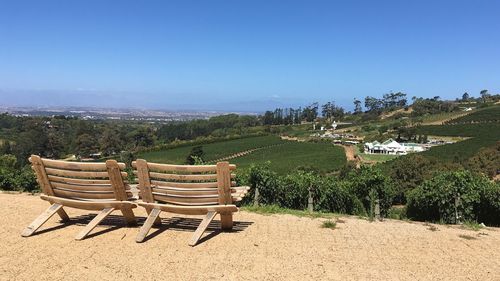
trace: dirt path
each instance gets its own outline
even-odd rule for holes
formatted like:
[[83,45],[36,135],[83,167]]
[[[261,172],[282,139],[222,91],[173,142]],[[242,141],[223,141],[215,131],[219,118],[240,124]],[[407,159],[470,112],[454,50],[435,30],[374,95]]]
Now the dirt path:
[[360,167],[362,162],[363,162],[362,158],[358,155],[356,155],[355,148],[354,146],[350,145],[340,145],[344,148],[346,156],[347,161],[353,161],[356,163],[356,167],[358,168]]
[[446,122],[465,116],[476,111],[468,111],[470,112],[465,112],[462,114],[457,115],[447,118],[435,121],[429,122],[423,122],[422,125],[441,125]]
[[276,144],[274,145],[267,146],[263,147],[260,147],[244,151],[239,152],[225,157],[214,160],[209,161],[206,163],[214,163],[222,161],[225,161],[240,157],[247,155],[259,150],[266,149],[273,147],[280,146],[284,144]]
[[353,146],[349,146],[343,145],[343,149],[344,148],[347,160],[348,161],[356,161],[356,159],[355,150]]
[[[235,280],[500,280],[500,229],[490,228],[475,231],[440,225],[433,225],[437,230],[431,230],[429,225],[399,221],[371,222],[353,217],[342,217],[335,230],[320,228],[322,219],[301,218],[289,215],[278,215],[266,216],[245,212],[235,214],[235,231],[228,233],[217,232],[218,221],[213,225],[206,238],[197,247],[189,247],[187,243],[201,217],[185,219],[178,215],[162,214],[164,226],[152,230],[149,239],[140,245],[134,242],[138,229],[124,227],[120,216],[113,216],[95,229],[89,238],[82,241],[75,241],[74,237],[91,218],[86,212],[68,209],[73,225],[62,225],[54,217],[34,236],[22,239],[20,231],[49,205],[36,196],[24,195],[0,194],[0,280]],[[141,217],[140,224],[144,221],[145,211],[137,209],[136,214]]]

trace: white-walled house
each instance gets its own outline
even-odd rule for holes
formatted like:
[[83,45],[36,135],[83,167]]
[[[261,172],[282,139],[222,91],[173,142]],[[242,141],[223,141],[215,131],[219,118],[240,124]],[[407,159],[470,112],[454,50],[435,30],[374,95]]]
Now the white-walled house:
[[378,142],[379,141],[369,142],[364,144],[364,149],[365,153],[370,154],[382,154],[401,155],[405,155],[409,152],[420,152],[426,150],[422,146],[417,144],[411,143],[401,143],[401,144],[397,142],[392,139],[388,139],[382,143]]

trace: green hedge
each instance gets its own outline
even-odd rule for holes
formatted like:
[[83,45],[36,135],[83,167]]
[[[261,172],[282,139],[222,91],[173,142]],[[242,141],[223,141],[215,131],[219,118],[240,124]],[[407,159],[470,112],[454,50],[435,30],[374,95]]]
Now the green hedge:
[[461,170],[459,171],[441,173],[426,181],[418,187],[411,191],[408,195],[407,213],[409,218],[417,220],[430,221],[440,221],[446,223],[458,223],[468,221],[474,221],[483,222],[490,225],[500,225],[500,186],[490,181],[484,176],[471,173],[470,171]]
[[21,168],[18,167],[16,157],[13,155],[7,154],[0,156],[0,189],[11,191],[34,191],[39,189],[36,180],[35,176],[29,164]]
[[[250,194],[246,196],[244,203],[250,204],[254,197],[255,188],[259,188],[259,203],[267,205],[276,205],[283,208],[303,210],[307,208],[309,192],[311,190],[314,203],[313,207],[317,211],[343,213],[359,215],[366,215],[374,199],[380,199],[381,211],[382,215],[386,215],[391,206],[394,195],[394,187],[389,178],[382,174],[380,170],[369,167],[350,172],[343,181],[334,176],[321,176],[315,173],[297,170],[282,177],[269,169],[269,164],[264,165],[252,165],[249,170],[238,178],[240,184],[246,184],[251,186]],[[369,198],[370,192],[374,192],[376,198]]]

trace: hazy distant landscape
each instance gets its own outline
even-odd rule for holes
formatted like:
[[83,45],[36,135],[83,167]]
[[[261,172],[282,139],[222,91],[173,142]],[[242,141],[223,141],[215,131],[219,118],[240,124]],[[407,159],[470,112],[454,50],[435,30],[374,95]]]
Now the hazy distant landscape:
[[230,113],[255,115],[258,113],[242,112],[201,111],[196,111],[180,110],[176,111],[162,110],[135,109],[131,108],[109,108],[87,107],[4,107],[0,106],[0,112],[6,112],[16,116],[22,116],[26,117],[31,116],[52,116],[59,115],[69,117],[75,117],[87,120],[91,119],[126,120],[138,120],[155,122],[176,121],[183,121],[197,119],[207,119],[211,117]]

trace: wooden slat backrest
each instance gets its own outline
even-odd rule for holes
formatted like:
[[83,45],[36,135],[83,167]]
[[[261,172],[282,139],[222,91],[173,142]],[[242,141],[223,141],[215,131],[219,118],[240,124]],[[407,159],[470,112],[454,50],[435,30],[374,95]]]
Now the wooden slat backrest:
[[128,200],[132,195],[129,188],[122,179],[128,175],[122,171],[125,167],[125,164],[116,162],[115,160],[109,160],[105,163],[86,163],[62,161],[58,160],[43,159],[33,154],[30,158],[33,169],[36,173],[38,181],[44,193],[50,196],[90,201],[98,199],[115,200]]
[[44,165],[41,158],[40,157],[36,155],[32,155],[29,159],[32,164],[32,168],[35,172],[36,174],[37,180],[41,188],[43,193],[47,195],[52,196],[54,195],[54,193],[46,172],[45,169]]
[[216,168],[217,166],[217,185],[219,198],[219,204],[223,205],[232,204],[231,189],[231,176],[229,168],[229,163],[227,162],[218,162]]
[[233,199],[231,196],[231,184],[236,184],[231,179],[230,169],[235,170],[235,165],[230,165],[226,162],[218,163],[218,165],[173,165],[167,164],[149,163],[142,159],[138,159],[132,163],[139,180],[139,188],[143,201],[150,203],[157,201],[159,202],[179,205],[194,206],[198,206],[224,204],[232,204]]
[[137,169],[137,173],[139,185],[139,191],[142,196],[142,200],[146,202],[150,203],[154,202],[154,200],[151,188],[151,183],[149,175],[149,170],[146,161],[142,159],[138,159],[138,160],[133,162],[132,165]]
[[121,173],[123,168],[125,170],[125,163],[119,163],[115,160],[107,160],[105,164],[107,169],[115,197],[117,200],[124,201],[128,199],[129,197],[126,192],[126,187]]

